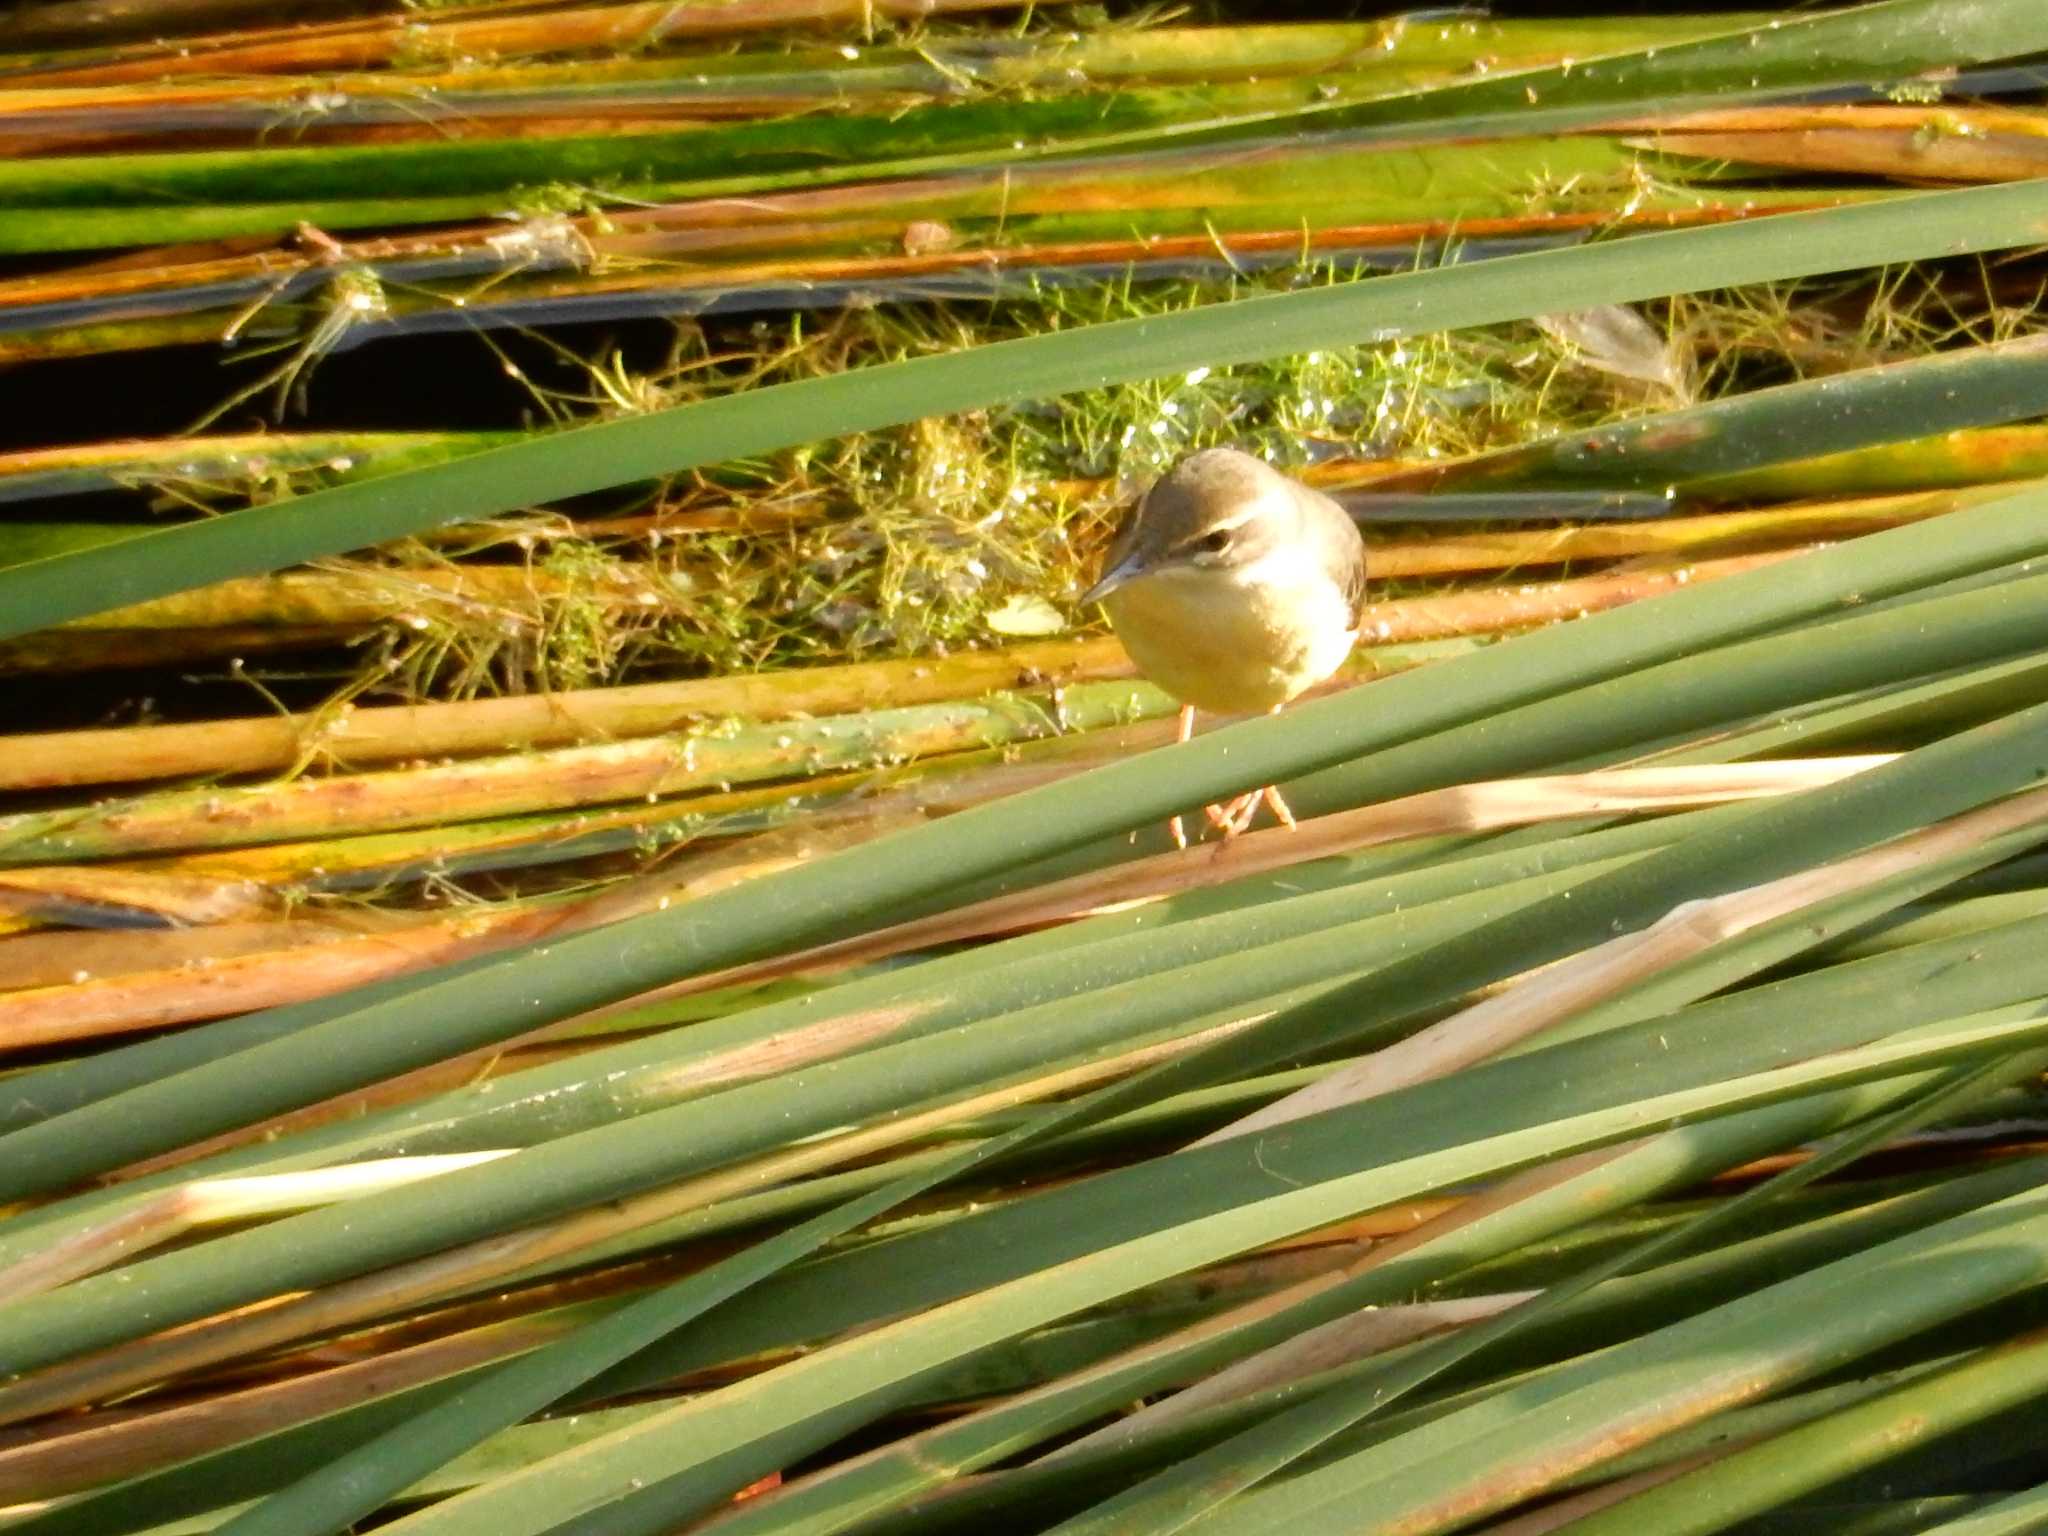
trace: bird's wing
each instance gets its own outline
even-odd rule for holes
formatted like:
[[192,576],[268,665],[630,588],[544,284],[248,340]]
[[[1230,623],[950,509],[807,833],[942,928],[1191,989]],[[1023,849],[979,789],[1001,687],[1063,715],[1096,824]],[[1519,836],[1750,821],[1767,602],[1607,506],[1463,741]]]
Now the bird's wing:
[[1362,625],[1367,589],[1367,566],[1362,540],[1355,559],[1347,565],[1342,582],[1342,588],[1350,618],[1351,628],[1355,633]]
[[1297,482],[1304,506],[1308,534],[1323,546],[1324,556],[1337,578],[1346,606],[1354,632],[1362,621],[1367,585],[1367,561],[1363,538],[1349,512],[1331,497]]

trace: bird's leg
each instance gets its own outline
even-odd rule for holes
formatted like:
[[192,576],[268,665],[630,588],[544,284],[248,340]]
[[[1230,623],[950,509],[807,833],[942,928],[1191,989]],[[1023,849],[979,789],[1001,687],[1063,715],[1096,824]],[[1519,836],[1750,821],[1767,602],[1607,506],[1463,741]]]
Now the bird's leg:
[[[1227,840],[1249,829],[1262,803],[1271,809],[1278,821],[1290,831],[1297,829],[1297,820],[1276,786],[1270,785],[1235,798],[1219,811],[1222,818],[1216,822]],[[1268,711],[1269,716],[1277,714],[1281,705]],[[1210,806],[1212,814],[1220,808]]]
[[1223,833],[1226,839],[1236,835],[1240,829],[1236,824],[1246,797],[1240,796],[1222,804],[1207,804],[1204,809],[1205,815],[1211,826]]
[[[1176,744],[1184,744],[1192,738],[1195,712],[1193,705],[1183,705],[1179,713]],[[1182,817],[1176,813],[1169,821],[1169,830],[1177,849],[1184,851],[1188,845]]]
[[[1211,826],[1224,832],[1226,837],[1234,835],[1233,824],[1244,797],[1236,797],[1225,805],[1209,804],[1204,807],[1204,814]],[[1184,743],[1191,738],[1195,711],[1193,705],[1184,705],[1180,713],[1180,725],[1177,740]],[[1181,819],[1177,814],[1169,824],[1176,846],[1184,850],[1187,844]],[[1251,799],[1257,801],[1256,791]]]
[[1298,824],[1288,805],[1275,786],[1267,786],[1236,798],[1223,810],[1229,821],[1222,826],[1226,839],[1239,835],[1249,829],[1262,803],[1271,809],[1278,821],[1289,831],[1297,830]]
[[1263,791],[1255,790],[1234,798],[1219,809],[1221,818],[1217,823],[1227,841],[1247,831],[1255,818],[1262,799]]

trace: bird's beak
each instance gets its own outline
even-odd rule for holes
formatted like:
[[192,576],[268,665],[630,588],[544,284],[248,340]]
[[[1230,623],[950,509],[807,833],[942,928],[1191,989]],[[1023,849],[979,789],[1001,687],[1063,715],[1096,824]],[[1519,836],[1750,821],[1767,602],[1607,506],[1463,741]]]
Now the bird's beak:
[[1080,596],[1079,603],[1084,607],[1098,602],[1143,573],[1143,563],[1138,553],[1134,551],[1117,564],[1104,571],[1096,583]]

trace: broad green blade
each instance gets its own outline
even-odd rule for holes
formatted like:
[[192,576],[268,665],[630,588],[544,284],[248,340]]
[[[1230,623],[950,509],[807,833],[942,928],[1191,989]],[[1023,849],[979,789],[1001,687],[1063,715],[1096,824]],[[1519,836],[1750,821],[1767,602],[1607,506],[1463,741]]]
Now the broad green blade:
[[1692,289],[1704,273],[1729,286],[2032,244],[2048,224],[2048,181],[1916,195],[1872,206],[1833,209],[1434,269],[1039,336],[768,388],[605,423],[154,533],[118,546],[0,570],[0,639],[232,576],[253,574],[413,534],[446,522],[487,517],[603,488],[915,419],[1293,352],[1640,300]]

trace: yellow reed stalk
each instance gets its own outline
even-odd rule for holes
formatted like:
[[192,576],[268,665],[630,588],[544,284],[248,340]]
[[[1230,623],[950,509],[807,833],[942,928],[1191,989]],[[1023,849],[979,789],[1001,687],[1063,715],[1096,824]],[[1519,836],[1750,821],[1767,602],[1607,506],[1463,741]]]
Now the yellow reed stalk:
[[636,738],[676,731],[696,721],[728,717],[767,719],[851,713],[885,704],[900,707],[1015,689],[1131,675],[1132,665],[1112,638],[1091,638],[1026,644],[941,658],[892,660],[767,673],[434,704],[359,707],[343,704],[308,713],[0,738],[0,790],[61,787],[102,781],[263,772],[316,762],[339,767]]
[[[335,708],[298,715],[0,737],[0,790],[65,787],[96,782],[274,770],[318,762],[355,768],[392,761],[653,736],[706,717],[778,718],[935,703],[1001,689],[1041,687],[1130,676],[1132,665],[1112,637],[1086,637],[931,659],[898,660],[764,674],[428,705]],[[1385,600],[1369,605],[1364,623],[1367,647],[1510,631],[1596,611],[1805,552],[1799,547],[1661,567],[1649,566],[1527,586]],[[1359,663],[1370,670],[1369,648]]]

